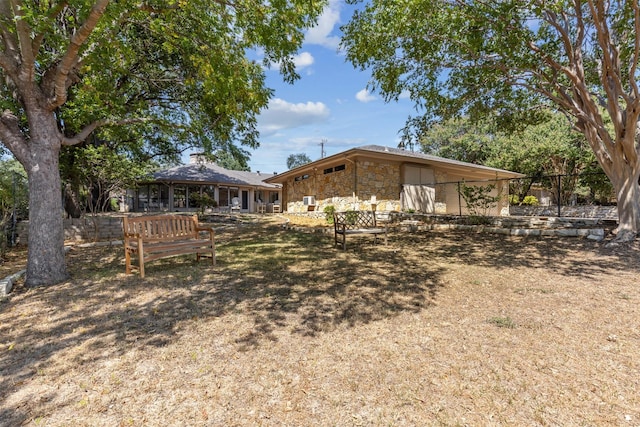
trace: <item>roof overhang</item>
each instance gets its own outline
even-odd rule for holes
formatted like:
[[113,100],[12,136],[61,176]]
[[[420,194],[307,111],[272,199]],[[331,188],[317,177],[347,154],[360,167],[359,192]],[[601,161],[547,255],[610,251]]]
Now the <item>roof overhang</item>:
[[520,173],[438,157],[391,148],[375,146],[376,149],[357,147],[295,168],[281,174],[276,175],[264,180],[268,183],[283,183],[296,176],[327,168],[338,163],[345,161],[355,162],[359,158],[365,158],[389,162],[437,167],[457,175],[468,176],[478,179],[504,179],[521,178],[527,176]]

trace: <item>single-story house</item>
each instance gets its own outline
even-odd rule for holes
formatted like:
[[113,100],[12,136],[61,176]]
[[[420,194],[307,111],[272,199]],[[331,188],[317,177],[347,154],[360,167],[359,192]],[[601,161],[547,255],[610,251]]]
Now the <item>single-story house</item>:
[[369,145],[351,149],[264,179],[266,183],[282,185],[282,209],[289,212],[323,211],[324,207],[331,205],[338,211],[351,209],[362,210],[374,209],[380,211],[409,211],[444,214],[469,214],[460,192],[461,185],[494,186],[490,194],[501,197],[496,206],[486,215],[508,215],[509,179],[518,178],[525,175],[509,171],[458,161],[406,150],[375,145]]
[[274,212],[274,204],[278,209],[281,198],[282,189],[279,184],[263,182],[268,175],[263,173],[232,170],[226,169],[213,163],[209,163],[197,155],[191,155],[190,163],[159,171],[153,174],[153,179],[139,184],[137,189],[127,191],[127,210],[139,212],[150,211],[167,211],[171,212],[190,211],[195,211],[199,208],[195,194],[199,195],[206,194],[216,201],[218,210],[227,211],[231,209],[234,199],[239,203],[235,208],[241,212]]

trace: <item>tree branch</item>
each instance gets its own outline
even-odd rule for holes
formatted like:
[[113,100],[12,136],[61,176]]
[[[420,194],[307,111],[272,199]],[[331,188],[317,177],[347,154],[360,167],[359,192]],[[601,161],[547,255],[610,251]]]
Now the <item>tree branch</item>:
[[5,54],[0,52],[0,68],[4,70],[5,74],[13,80],[16,80],[18,71],[16,62],[12,58]]
[[154,120],[147,118],[135,118],[133,119],[126,119],[114,121],[104,120],[98,120],[86,126],[78,133],[72,137],[63,137],[61,141],[61,145],[66,146],[71,146],[80,144],[86,140],[93,131],[100,127],[107,126],[117,126],[140,123],[150,122]]
[[0,139],[3,143],[23,166],[27,166],[29,158],[29,151],[19,126],[19,119],[14,113],[8,110],[4,110],[0,116]]
[[107,122],[103,120],[98,120],[86,126],[78,133],[73,137],[63,137],[61,141],[61,145],[66,146],[71,146],[80,144],[86,140],[93,131],[99,127],[104,125]]
[[30,82],[34,80],[35,70],[35,57],[32,49],[31,38],[31,29],[27,22],[24,18],[22,1],[18,0],[11,0],[15,23],[16,23],[16,30],[20,51],[21,62],[19,70],[19,78],[24,82]]
[[636,75],[640,53],[640,7],[637,2],[633,1],[632,5],[634,12],[634,30],[635,34],[634,45],[634,54],[630,65],[628,74],[632,92],[632,98],[635,100],[634,105],[636,109],[640,100],[640,91],[637,84]]
[[54,86],[54,98],[49,100],[48,108],[52,111],[66,102],[68,94],[67,79],[73,67],[77,64],[79,52],[81,47],[93,31],[101,17],[102,17],[110,0],[97,0],[93,6],[85,22],[71,38],[67,51],[58,65],[56,75]]

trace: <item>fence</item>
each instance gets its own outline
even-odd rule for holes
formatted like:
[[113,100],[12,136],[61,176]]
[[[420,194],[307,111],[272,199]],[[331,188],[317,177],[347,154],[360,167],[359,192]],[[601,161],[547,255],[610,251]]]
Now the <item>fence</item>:
[[617,219],[617,207],[612,186],[604,173],[583,173],[581,174],[544,175],[514,179],[502,179],[475,181],[459,181],[438,183],[431,187],[435,190],[432,205],[425,209],[415,209],[419,211],[441,214],[493,216],[505,215],[520,216],[550,216],[557,217]]
[[605,173],[583,173],[580,174],[544,175],[510,180],[510,215],[577,217],[608,218],[617,219],[617,208],[613,188]]

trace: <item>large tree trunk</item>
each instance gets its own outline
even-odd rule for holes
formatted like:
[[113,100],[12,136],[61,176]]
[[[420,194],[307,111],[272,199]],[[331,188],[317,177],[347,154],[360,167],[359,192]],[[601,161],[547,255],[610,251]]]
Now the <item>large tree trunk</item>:
[[610,178],[616,192],[619,223],[617,230],[616,242],[624,242],[634,240],[640,231],[640,186],[638,182],[640,175],[640,167],[631,167],[626,165],[616,169]]
[[27,167],[29,182],[29,217],[28,258],[26,278],[26,285],[31,287],[56,284],[66,280],[68,276],[65,263],[63,217],[61,182],[59,172],[59,144],[48,142],[39,143],[31,140],[30,157]]

